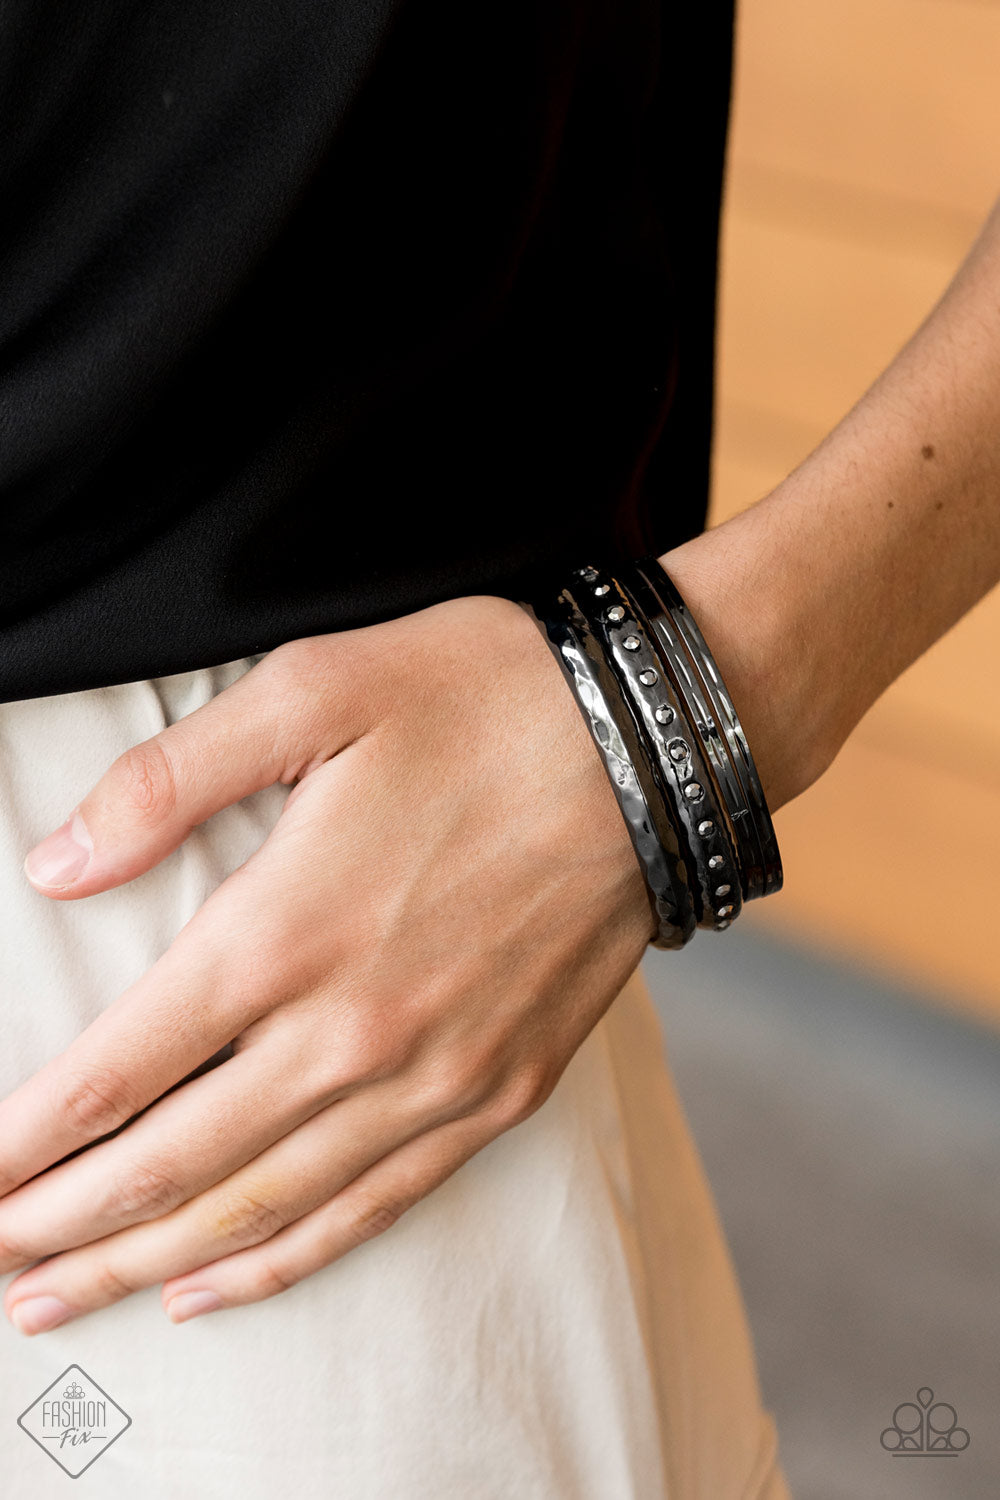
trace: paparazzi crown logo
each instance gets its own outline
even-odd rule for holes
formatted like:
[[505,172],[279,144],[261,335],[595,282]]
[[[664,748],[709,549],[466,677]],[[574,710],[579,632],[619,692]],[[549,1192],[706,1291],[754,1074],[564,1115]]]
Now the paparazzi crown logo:
[[880,1444],[895,1457],[945,1457],[956,1456],[967,1448],[970,1442],[969,1432],[958,1425],[958,1418],[954,1407],[944,1402],[935,1402],[933,1389],[924,1386],[916,1394],[916,1402],[901,1403],[893,1412],[892,1425],[881,1432]]
[[79,1477],[131,1424],[131,1418],[79,1365],[71,1365],[18,1417],[18,1424],[70,1477]]

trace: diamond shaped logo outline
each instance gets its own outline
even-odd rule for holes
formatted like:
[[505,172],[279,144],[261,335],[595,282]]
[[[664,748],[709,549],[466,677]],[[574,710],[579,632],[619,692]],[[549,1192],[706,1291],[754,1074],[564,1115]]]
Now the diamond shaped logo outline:
[[[77,1363],[72,1363],[35,1398],[17,1419],[17,1424],[26,1435],[34,1441],[67,1476],[74,1479],[86,1472],[132,1425],[132,1418],[108,1392]],[[46,1446],[25,1423],[25,1419],[51,1391],[72,1374],[79,1374],[109,1402],[111,1406],[125,1418],[124,1424],[117,1433],[104,1444],[82,1468],[74,1472],[65,1466],[54,1451]]]

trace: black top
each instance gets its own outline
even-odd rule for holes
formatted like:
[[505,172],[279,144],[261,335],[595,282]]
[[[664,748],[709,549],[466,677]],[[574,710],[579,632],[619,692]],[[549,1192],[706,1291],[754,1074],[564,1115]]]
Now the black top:
[[732,17],[726,0],[91,0],[82,5],[5,0],[0,26],[0,701],[149,677],[227,661],[300,636],[392,618],[456,594],[514,594],[529,565],[603,546],[630,555],[662,551],[703,529],[707,491],[718,209],[729,90]]

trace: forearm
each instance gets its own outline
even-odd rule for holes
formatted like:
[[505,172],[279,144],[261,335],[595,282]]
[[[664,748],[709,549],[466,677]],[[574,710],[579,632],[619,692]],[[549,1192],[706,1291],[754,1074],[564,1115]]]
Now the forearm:
[[727,522],[664,555],[662,562],[680,586],[716,655],[755,751],[772,810],[799,794],[826,768],[863,714],[901,672],[960,618],[1000,579],[1000,204],[943,299],[881,377],[808,459],[770,494]]

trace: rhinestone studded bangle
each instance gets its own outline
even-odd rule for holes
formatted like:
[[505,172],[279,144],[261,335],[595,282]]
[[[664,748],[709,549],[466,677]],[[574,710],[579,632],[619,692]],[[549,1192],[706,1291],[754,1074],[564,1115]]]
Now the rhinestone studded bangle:
[[777,893],[783,884],[782,863],[775,830],[761,782],[741,724],[724,685],[717,665],[698,625],[680,594],[676,584],[656,558],[642,560],[635,565],[637,574],[649,585],[664,613],[677,630],[696,673],[702,680],[736,767],[736,774],[743,790],[746,806],[737,813],[743,828],[750,821],[760,851],[761,875],[750,880],[747,899]]
[[535,618],[561,666],[600,751],[642,867],[657,923],[655,946],[677,948],[688,942],[698,926],[721,932],[740,914],[744,901],[780,890],[783,876],[773,824],[745,736],[714,659],[675,584],[655,558],[629,563],[575,568],[567,585],[540,584],[530,601],[518,601]]
[[682,704],[682,711],[696,732],[696,738],[701,743],[721,803],[722,813],[735,855],[738,873],[734,884],[741,894],[735,901],[729,894],[734,888],[733,871],[726,869],[723,881],[731,890],[712,892],[724,903],[727,899],[734,902],[732,911],[718,914],[734,918],[739,914],[745,890],[747,900],[763,892],[763,858],[756,836],[748,801],[727,741],[723,736],[696,665],[687,655],[673,619],[643,573],[637,567],[630,571],[628,587],[622,586],[635,612],[649,622],[667,674]]
[[[684,700],[671,677],[645,616],[619,577],[603,569],[596,584],[587,583],[568,590],[589,616],[619,679],[624,698],[639,715],[646,738],[654,753],[655,773],[660,796],[665,799],[679,828],[692,871],[698,925],[724,929],[742,908],[742,891],[738,860],[724,803],[705,746],[693,729]],[[597,587],[606,592],[595,596]]]

